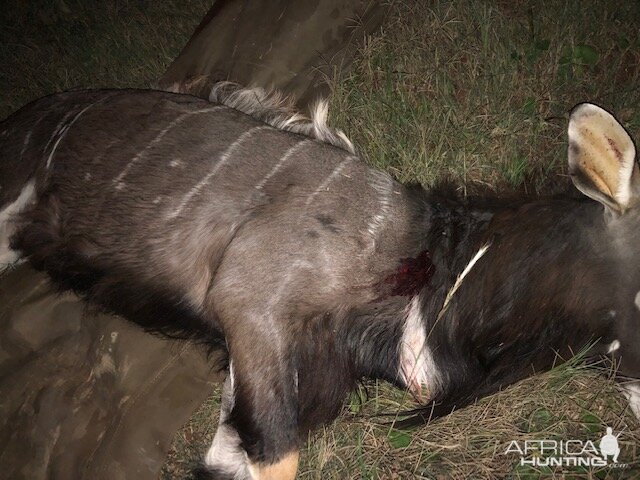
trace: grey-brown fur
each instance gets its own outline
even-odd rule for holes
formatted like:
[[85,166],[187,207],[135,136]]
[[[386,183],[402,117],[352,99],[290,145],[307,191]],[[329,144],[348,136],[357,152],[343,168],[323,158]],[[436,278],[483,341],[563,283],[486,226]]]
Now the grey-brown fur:
[[[139,320],[144,326],[172,334],[214,339],[223,337],[238,371],[239,387],[249,403],[262,404],[261,396],[272,388],[293,389],[297,369],[293,360],[286,360],[299,319],[349,306],[368,304],[384,292],[379,280],[396,268],[397,259],[417,254],[422,246],[409,239],[413,217],[407,191],[387,175],[366,166],[350,151],[327,143],[321,131],[301,129],[319,139],[275,128],[236,110],[192,97],[162,92],[124,90],[69,93],[46,98],[24,108],[2,126],[9,129],[2,146],[2,205],[13,202],[28,179],[35,179],[36,203],[14,227],[13,247],[28,255],[35,265],[46,270],[63,286],[87,293],[92,300]],[[249,447],[251,458],[270,462],[297,443],[298,432],[280,426],[295,420],[295,404],[292,411],[257,423],[273,423],[265,428],[286,432],[286,437]],[[244,438],[263,437],[268,433],[248,432]],[[340,135],[328,139],[348,148]],[[299,132],[305,122],[293,124]]]
[[[84,293],[90,301],[124,315],[150,329],[226,347],[234,368],[227,437],[237,434],[248,465],[207,465],[222,478],[230,471],[265,471],[282,460],[289,473],[298,443],[311,429],[336,417],[346,394],[361,377],[387,379],[432,402],[422,416],[441,415],[555,363],[557,354],[567,355],[595,341],[594,354],[604,354],[617,338],[623,373],[639,377],[638,330],[639,310],[634,301],[640,288],[637,241],[640,180],[632,140],[609,114],[594,106],[575,110],[570,163],[575,182],[590,199],[562,198],[512,204],[486,199],[459,200],[453,196],[402,185],[361,162],[341,136],[300,118],[288,124],[281,110],[248,104],[248,109],[257,119],[229,107],[187,96],[155,91],[115,90],[54,95],[25,107],[0,125],[0,216],[12,212],[0,229],[10,240],[10,248],[47,273],[60,285]],[[36,194],[24,201],[25,188],[33,182]],[[236,451],[222,458],[245,458]]]
[[[64,185],[63,189],[54,193],[57,203],[75,206],[65,219],[66,227],[85,242],[83,254],[97,262],[125,263],[133,270],[142,272],[150,263],[156,266],[150,280],[182,292],[185,301],[199,311],[208,309],[209,293],[247,285],[251,303],[262,305],[285,280],[294,283],[303,270],[324,280],[313,289],[332,298],[344,287],[347,272],[359,278],[363,286],[370,285],[380,272],[392,267],[366,258],[358,262],[358,271],[353,271],[352,259],[362,257],[362,250],[380,239],[369,236],[368,223],[379,209],[379,196],[392,195],[398,206],[378,234],[404,250],[396,232],[404,230],[402,190],[390,183],[388,192],[377,191],[379,173],[366,167],[350,153],[327,144],[266,126],[230,108],[215,106],[195,98],[156,92],[127,91],[62,95],[46,99],[65,112],[79,112],[90,103],[97,103],[68,132],[57,148],[50,169],[38,161],[41,154],[49,155],[52,127],[62,120],[58,112],[50,110],[32,132],[31,141],[23,157],[8,155],[2,166],[16,186],[3,184],[4,204],[16,198],[28,174],[34,173],[39,194]],[[252,243],[270,244],[270,258],[246,258]],[[345,257],[325,266],[325,251],[339,252]],[[274,174],[272,170],[279,160],[296,146],[301,145]],[[247,135],[220,164],[220,157],[243,135]],[[346,223],[350,229],[345,240],[338,230]],[[153,141],[175,122],[156,145]],[[287,216],[282,215],[281,205],[287,204]],[[341,164],[341,174],[330,177]],[[269,181],[262,186],[261,181],[271,173]],[[350,295],[366,301],[370,296]],[[352,198],[352,191],[360,192],[357,198]],[[131,255],[135,244],[137,256]]]

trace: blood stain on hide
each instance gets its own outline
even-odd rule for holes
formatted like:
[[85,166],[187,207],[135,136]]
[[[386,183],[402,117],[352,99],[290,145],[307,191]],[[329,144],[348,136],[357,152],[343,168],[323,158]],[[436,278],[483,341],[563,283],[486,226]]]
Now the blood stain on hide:
[[435,267],[432,262],[429,250],[425,250],[415,257],[402,259],[400,264],[396,271],[385,278],[382,283],[391,287],[389,294],[393,296],[408,296],[418,294],[423,287],[429,283],[435,271]]

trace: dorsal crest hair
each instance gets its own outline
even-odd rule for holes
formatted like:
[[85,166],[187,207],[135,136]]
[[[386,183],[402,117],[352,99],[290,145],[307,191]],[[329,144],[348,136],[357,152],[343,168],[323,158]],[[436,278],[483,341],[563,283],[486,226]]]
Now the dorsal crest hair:
[[353,144],[341,130],[331,128],[327,125],[328,109],[328,103],[325,99],[317,101],[311,108],[310,117],[295,110],[294,103],[291,98],[276,90],[267,90],[261,87],[244,87],[233,82],[223,81],[213,85],[209,95],[209,101],[222,104],[240,111],[275,128],[305,135],[345,150],[355,155],[355,149]]

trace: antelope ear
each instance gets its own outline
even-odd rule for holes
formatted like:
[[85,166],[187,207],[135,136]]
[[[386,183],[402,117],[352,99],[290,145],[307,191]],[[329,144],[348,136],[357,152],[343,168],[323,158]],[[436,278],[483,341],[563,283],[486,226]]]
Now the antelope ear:
[[576,106],[571,112],[568,130],[569,147],[568,158],[570,175],[575,186],[584,194],[600,202],[617,214],[622,214],[637,201],[639,188],[640,176],[635,159],[636,152],[633,140],[614,116],[602,108],[590,103],[583,103]]

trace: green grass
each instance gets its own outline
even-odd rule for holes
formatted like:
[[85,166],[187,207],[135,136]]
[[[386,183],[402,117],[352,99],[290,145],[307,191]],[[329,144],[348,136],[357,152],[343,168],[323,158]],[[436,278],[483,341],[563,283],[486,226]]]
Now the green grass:
[[4,93],[0,105],[0,119],[29,101],[49,93],[81,88],[120,87],[148,87],[154,83],[177,55],[210,6],[210,0],[164,0],[160,1],[138,0],[42,0],[6,2],[0,13],[0,89]]
[[[640,3],[629,1],[485,1],[434,2],[395,1],[380,34],[368,39],[347,76],[333,84],[332,120],[351,136],[367,161],[390,172],[402,181],[418,181],[430,186],[444,177],[454,180],[463,194],[478,191],[545,193],[569,187],[565,173],[567,112],[575,104],[588,99],[614,111],[636,139],[640,138]],[[638,478],[635,447],[640,444],[640,429],[608,374],[587,370],[574,362],[526,380],[474,405],[414,431],[396,432],[387,423],[394,418],[379,415],[414,406],[407,394],[382,383],[369,384],[352,398],[335,424],[313,434],[302,452],[300,479]],[[0,12],[0,88],[3,93],[0,116],[4,116],[33,98],[56,91],[85,87],[151,86],[176,55],[208,8],[210,1],[108,1],[53,0],[18,3]],[[517,459],[503,455],[509,441],[541,438],[599,440],[607,425],[622,433],[622,461],[632,464],[630,469],[599,471],[538,471],[518,466]],[[177,435],[161,478],[183,478],[188,468],[206,449],[216,427],[219,390],[215,392]]]
[[397,1],[381,35],[369,39],[353,72],[334,87],[333,110],[335,121],[348,132],[372,164],[388,170],[404,181],[418,181],[429,186],[446,175],[464,188],[476,183],[498,190],[523,190],[529,193],[547,191],[567,182],[556,174],[564,170],[566,117],[568,110],[578,102],[589,100],[617,112],[632,132],[640,128],[639,83],[640,38],[636,22],[640,19],[638,2],[567,1],[527,2],[442,1],[428,2]]
[[[637,421],[627,411],[626,401],[619,395],[607,364],[589,370],[577,360],[562,365],[545,374],[534,376],[480,402],[421,428],[399,431],[393,428],[393,413],[415,406],[406,394],[384,383],[372,382],[362,388],[359,395],[353,396],[340,417],[334,424],[310,435],[308,443],[302,450],[299,478],[308,480],[341,479],[359,480],[421,478],[427,479],[580,478],[640,478],[636,451],[640,435]],[[517,456],[504,454],[509,442],[547,439],[559,441],[569,439],[590,440],[596,444],[610,425],[616,433],[620,432],[621,460],[628,464],[628,468],[618,470],[606,469],[554,471],[538,470],[520,466]],[[176,437],[170,457],[161,478],[167,480],[187,475],[189,467],[208,447],[217,424],[219,388],[195,415]]]

